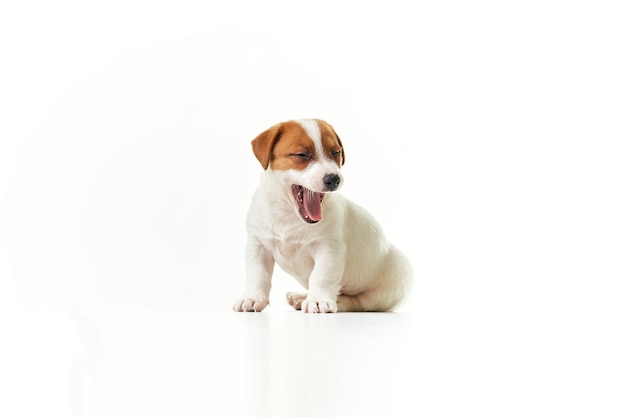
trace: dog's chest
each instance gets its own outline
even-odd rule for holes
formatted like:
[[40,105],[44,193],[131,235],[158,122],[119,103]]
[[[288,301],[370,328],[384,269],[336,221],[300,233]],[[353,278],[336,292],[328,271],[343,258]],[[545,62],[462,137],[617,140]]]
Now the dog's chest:
[[315,251],[318,245],[313,241],[307,240],[303,241],[292,238],[286,238],[283,236],[274,236],[270,233],[267,237],[264,242],[265,247],[272,255],[276,263],[286,272],[298,278],[307,279],[313,269],[314,263]]
[[289,242],[285,242],[278,239],[272,239],[269,245],[273,248],[273,252],[276,258],[282,259],[286,261],[295,259],[303,255],[302,253],[303,247],[301,244],[294,244]]
[[276,260],[282,260],[287,263],[292,262],[296,262],[300,260],[304,257],[312,258],[314,249],[316,245],[311,242],[296,242],[274,237],[267,240],[267,246],[274,255]]

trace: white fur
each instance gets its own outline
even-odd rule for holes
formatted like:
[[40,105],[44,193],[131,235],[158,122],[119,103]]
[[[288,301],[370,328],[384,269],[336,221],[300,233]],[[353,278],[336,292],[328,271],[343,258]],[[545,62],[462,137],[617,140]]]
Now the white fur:
[[308,294],[288,293],[286,298],[292,306],[305,312],[322,313],[341,311],[388,311],[397,306],[404,298],[409,288],[412,276],[411,266],[405,256],[386,240],[380,226],[370,214],[338,193],[330,192],[325,195],[322,208],[323,219],[315,224],[307,224],[300,216],[291,189],[292,184],[299,184],[318,192],[324,191],[322,177],[330,173],[340,174],[340,168],[335,161],[323,158],[319,129],[315,121],[299,121],[315,144],[318,157],[304,170],[274,170],[270,167],[262,173],[260,184],[252,199],[247,222],[248,240],[246,248],[246,287],[242,297],[235,302],[234,311],[261,311],[268,305],[272,274],[275,262],[308,290]]

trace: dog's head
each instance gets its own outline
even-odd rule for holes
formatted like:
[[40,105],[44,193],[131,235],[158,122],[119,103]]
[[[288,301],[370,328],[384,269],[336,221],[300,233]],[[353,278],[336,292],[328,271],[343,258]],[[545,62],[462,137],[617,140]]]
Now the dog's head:
[[283,122],[273,126],[256,137],[252,142],[253,152],[265,170],[271,171],[272,175],[285,187],[289,189],[295,209],[306,223],[318,223],[322,218],[322,204],[326,193],[335,191],[342,185],[342,177],[339,169],[345,163],[345,156],[341,141],[331,126],[322,120],[313,119]]

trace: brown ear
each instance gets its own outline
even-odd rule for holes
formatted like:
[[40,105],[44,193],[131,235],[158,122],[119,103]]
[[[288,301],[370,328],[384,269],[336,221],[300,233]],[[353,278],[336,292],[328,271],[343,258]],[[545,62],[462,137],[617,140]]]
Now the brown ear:
[[282,133],[282,125],[278,124],[270,128],[257,136],[251,143],[254,154],[265,170],[268,168],[271,156],[272,149],[277,140],[279,139]]
[[345,163],[345,151],[342,143],[339,137],[332,126],[329,126],[336,137],[338,142],[341,147],[342,151],[341,158],[341,165],[342,167]]

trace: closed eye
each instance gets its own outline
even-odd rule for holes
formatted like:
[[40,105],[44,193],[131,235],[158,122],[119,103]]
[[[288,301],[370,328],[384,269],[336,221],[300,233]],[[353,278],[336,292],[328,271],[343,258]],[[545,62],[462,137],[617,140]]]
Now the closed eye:
[[309,159],[311,158],[311,154],[305,153],[295,153],[290,155],[296,157],[303,159]]
[[342,151],[340,150],[334,150],[333,152],[332,150],[332,155],[333,157],[336,156],[340,155]]

